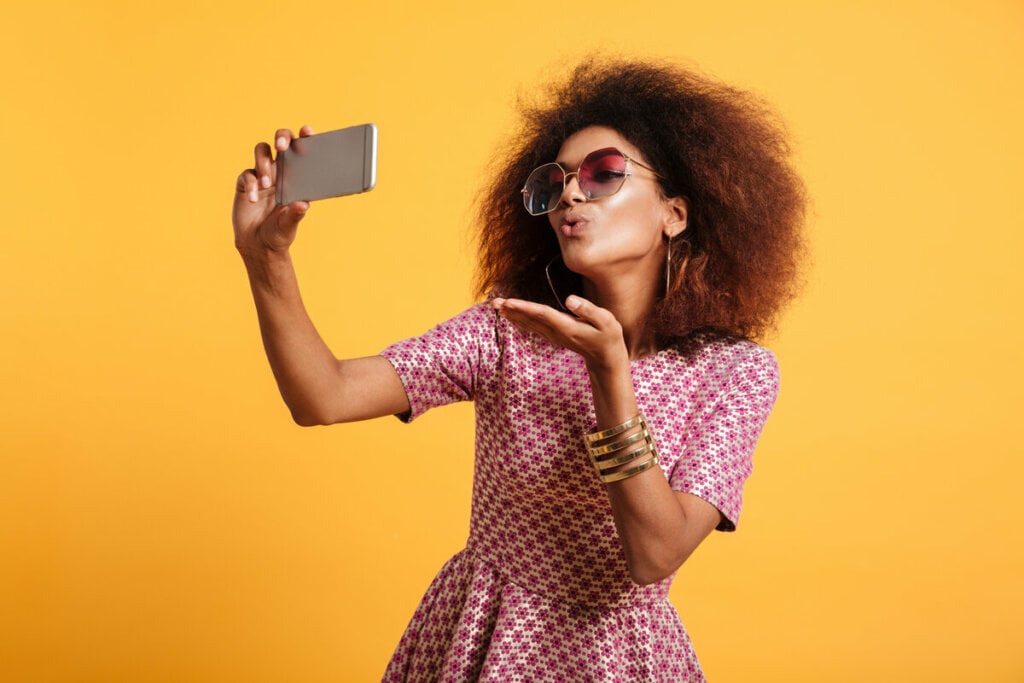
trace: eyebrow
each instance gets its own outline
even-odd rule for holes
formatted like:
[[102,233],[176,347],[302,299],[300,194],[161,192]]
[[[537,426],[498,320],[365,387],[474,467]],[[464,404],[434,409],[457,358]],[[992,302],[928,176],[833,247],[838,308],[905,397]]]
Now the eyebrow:
[[608,147],[601,147],[590,150],[582,156],[577,164],[571,164],[565,161],[556,158],[555,162],[565,167],[570,168],[574,167],[578,169],[584,159],[596,152],[602,151],[613,150],[626,157],[632,159],[633,157],[614,146],[610,146]]

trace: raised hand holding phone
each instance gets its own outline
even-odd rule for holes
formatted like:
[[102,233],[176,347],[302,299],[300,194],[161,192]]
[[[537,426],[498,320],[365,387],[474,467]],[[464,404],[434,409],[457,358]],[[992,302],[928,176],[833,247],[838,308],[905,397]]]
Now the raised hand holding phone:
[[[242,172],[237,178],[233,204],[232,219],[236,247],[244,259],[261,256],[269,252],[285,252],[294,240],[298,224],[310,205],[306,202],[297,202],[287,205],[279,205],[275,202],[277,171],[271,146],[261,141],[254,148],[254,166]],[[274,136],[274,145],[278,154],[287,149],[295,137],[290,129],[278,129]],[[307,137],[315,134],[309,125],[300,128],[299,137]]]
[[298,224],[308,209],[310,201],[368,191],[375,185],[376,171],[377,128],[372,124],[364,124],[317,135],[310,126],[302,126],[297,138],[291,130],[279,129],[274,136],[274,150],[266,143],[259,143],[255,149],[254,167],[243,172],[237,179],[233,215],[236,246],[244,257],[257,252],[286,250],[294,240]]

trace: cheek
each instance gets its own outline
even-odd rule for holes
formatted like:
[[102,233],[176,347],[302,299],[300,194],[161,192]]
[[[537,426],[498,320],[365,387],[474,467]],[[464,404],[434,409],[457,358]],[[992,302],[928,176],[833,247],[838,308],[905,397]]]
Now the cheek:
[[[628,234],[630,239],[645,242],[659,239],[662,226],[660,206],[652,202],[633,199],[629,201],[624,201],[609,207],[609,216],[611,223],[620,229],[616,230],[624,235]],[[614,195],[608,199],[614,199]]]

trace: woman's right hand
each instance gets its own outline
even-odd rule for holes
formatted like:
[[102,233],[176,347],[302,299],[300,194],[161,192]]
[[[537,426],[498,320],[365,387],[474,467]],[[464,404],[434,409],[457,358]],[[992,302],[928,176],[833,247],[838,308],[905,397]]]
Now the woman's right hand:
[[[294,240],[299,223],[309,208],[309,202],[298,201],[282,206],[276,205],[276,167],[269,144],[262,142],[255,146],[255,166],[243,172],[237,177],[232,214],[236,247],[244,258],[265,256],[269,253],[285,253]],[[274,145],[278,154],[288,148],[294,136],[291,130],[279,129],[274,136]],[[299,132],[300,138],[314,134],[311,126],[303,126]]]

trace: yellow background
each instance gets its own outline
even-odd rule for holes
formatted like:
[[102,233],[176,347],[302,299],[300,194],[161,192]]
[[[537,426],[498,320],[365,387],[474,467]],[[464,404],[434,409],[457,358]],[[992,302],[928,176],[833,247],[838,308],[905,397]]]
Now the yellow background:
[[314,205],[294,253],[310,313],[338,355],[367,355],[454,314],[471,302],[470,205],[489,156],[510,130],[514,97],[589,50],[672,57],[768,97],[789,123],[814,203],[810,231],[813,258],[804,295],[769,342],[782,362],[784,390],[760,445],[739,533],[713,536],[681,571],[672,593],[711,681],[1022,681],[1024,674],[1024,548],[1021,542],[1022,292],[1024,9],[1020,2],[934,2],[511,3],[310,2],[8,3],[0,32],[3,201],[0,282],[0,679],[7,681],[360,681],[376,679],[435,570],[466,540],[471,472],[471,405],[436,411],[409,428],[393,420],[314,430],[291,425],[264,359],[242,265],[233,249],[228,215],[234,179],[277,126],[331,128],[373,120],[380,128],[379,187],[367,195]]

